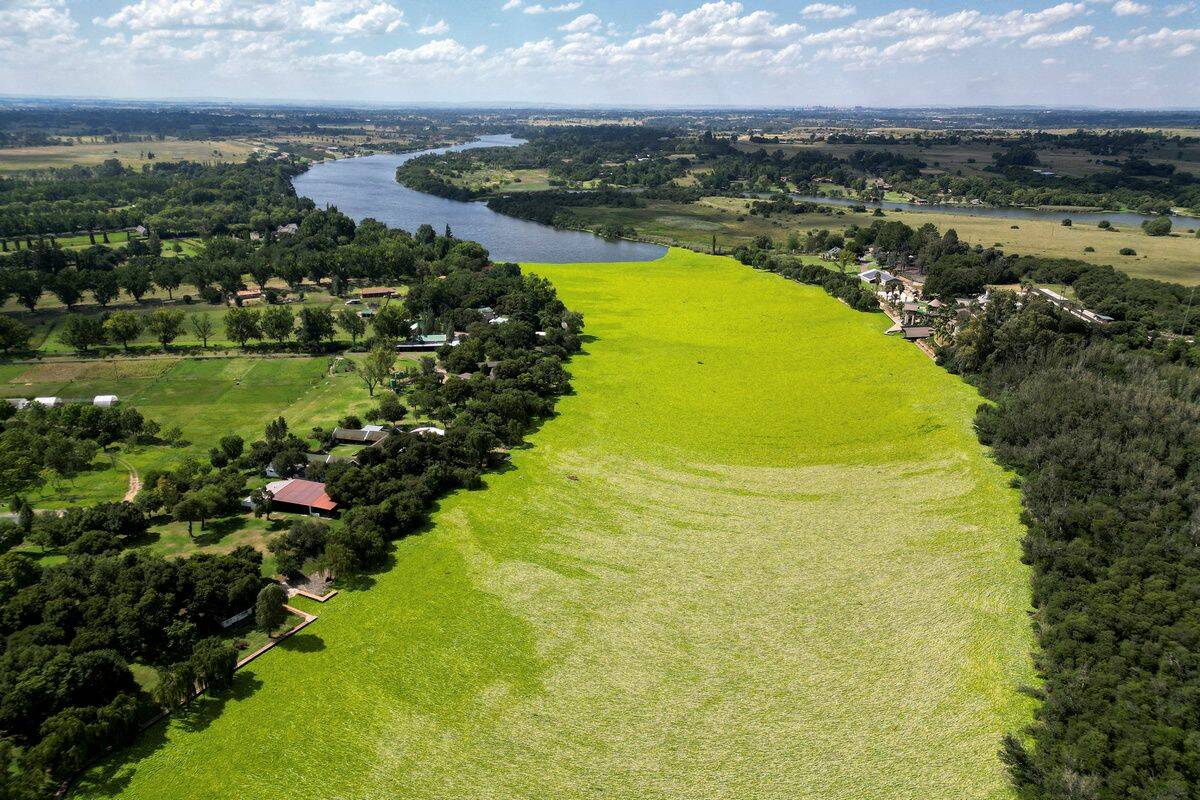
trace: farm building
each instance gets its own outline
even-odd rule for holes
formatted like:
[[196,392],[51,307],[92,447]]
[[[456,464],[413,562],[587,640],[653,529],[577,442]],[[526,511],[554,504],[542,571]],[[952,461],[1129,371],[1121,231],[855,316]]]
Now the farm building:
[[372,445],[386,438],[388,434],[382,430],[349,429],[340,427],[333,430],[332,437],[333,441],[339,444],[357,444]]
[[374,287],[370,288],[363,288],[360,292],[360,297],[365,300],[367,299],[392,297],[395,293],[394,288],[380,287]]
[[104,408],[111,408],[119,405],[119,397],[116,395],[98,395],[93,398],[92,405]]
[[327,495],[325,484],[301,479],[289,479],[270,483],[264,488],[272,497],[272,504],[275,509],[286,512],[301,513],[312,516],[330,516],[336,512],[338,505]]
[[410,337],[407,341],[396,345],[397,351],[429,351],[436,350],[447,344],[454,346],[458,344],[457,338],[452,339],[445,334],[417,334]]
[[64,404],[62,399],[58,397],[35,397],[32,402],[35,404],[50,408],[58,407]]

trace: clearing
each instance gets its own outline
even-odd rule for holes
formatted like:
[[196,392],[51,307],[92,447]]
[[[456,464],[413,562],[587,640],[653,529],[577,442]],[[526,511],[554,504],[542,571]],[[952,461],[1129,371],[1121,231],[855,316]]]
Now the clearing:
[[305,648],[280,647],[242,672],[232,697],[199,700],[194,711],[151,730],[134,747],[91,771],[75,789],[79,797],[187,798],[276,796],[382,798],[873,798],[1011,798],[1007,777],[996,755],[1002,735],[1027,721],[1031,702],[1017,688],[1031,682],[1028,572],[1019,562],[1019,497],[970,431],[978,395],[909,345],[882,335],[887,318],[853,312],[820,291],[719,258],[675,251],[656,263],[534,265],[588,321],[586,352],[571,363],[576,391],[484,491],[462,492],[443,501],[429,531],[398,544],[394,568],[324,608]]
[[[263,148],[248,141],[240,140],[188,140],[168,139],[163,141],[111,143],[88,141],[67,146],[43,146],[0,149],[0,172],[9,172],[69,167],[75,165],[94,166],[113,158],[120,160],[124,165],[139,168],[154,161],[167,162],[186,160],[204,163],[243,161],[252,152]],[[153,152],[153,160],[147,157]]]

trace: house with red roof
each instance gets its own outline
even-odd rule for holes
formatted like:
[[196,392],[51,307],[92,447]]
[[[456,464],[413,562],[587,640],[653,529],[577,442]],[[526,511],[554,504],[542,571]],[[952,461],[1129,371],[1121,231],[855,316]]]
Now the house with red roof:
[[339,505],[328,496],[325,484],[302,479],[288,479],[269,483],[264,489],[272,496],[272,509],[286,512],[299,513],[311,516],[335,516]]

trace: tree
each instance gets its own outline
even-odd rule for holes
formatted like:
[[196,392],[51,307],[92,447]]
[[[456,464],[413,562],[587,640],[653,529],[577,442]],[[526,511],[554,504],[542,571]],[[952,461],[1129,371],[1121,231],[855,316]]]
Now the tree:
[[373,397],[375,388],[390,379],[393,373],[396,356],[395,350],[387,341],[376,346],[364,359],[359,372],[360,377],[368,389],[369,396]]
[[1172,230],[1172,223],[1170,219],[1166,217],[1159,217],[1142,222],[1142,230],[1149,236],[1164,236],[1170,234]]
[[119,285],[136,301],[140,303],[142,297],[151,289],[153,284],[151,271],[145,264],[138,261],[132,261],[117,270],[117,277]]
[[71,268],[60,271],[50,282],[50,289],[70,311],[82,296],[84,288],[82,277],[78,270]]
[[98,318],[78,315],[71,315],[64,321],[60,336],[62,341],[82,352],[87,352],[93,346],[104,344],[106,340],[104,325]]
[[226,313],[224,323],[226,333],[229,338],[239,343],[240,347],[245,348],[250,339],[261,338],[260,320],[259,313],[253,310],[241,307],[232,307]]
[[190,662],[195,675],[197,684],[205,691],[221,691],[229,688],[232,684],[237,662],[237,653],[231,646],[214,637],[205,639],[199,642],[194,649]]
[[160,707],[168,710],[176,708],[187,703],[191,700],[196,688],[196,676],[191,663],[186,661],[174,664],[158,671],[159,680],[153,691],[154,699]]
[[289,307],[276,305],[267,307],[263,312],[261,319],[261,330],[263,335],[274,340],[281,345],[293,336],[295,325],[295,316]]
[[327,308],[304,307],[300,312],[298,338],[300,343],[309,347],[316,347],[328,340],[332,340],[334,333],[334,322],[332,312]]
[[22,305],[31,312],[35,310],[45,287],[43,274],[35,270],[19,270],[12,273],[9,277],[9,286]]
[[260,258],[252,263],[249,271],[261,291],[265,291],[267,283],[274,274],[273,266],[270,261],[264,258]]
[[240,436],[231,434],[223,437],[219,441],[219,447],[229,460],[233,461],[240,457],[244,449],[244,439]]
[[207,343],[209,339],[213,335],[215,326],[210,316],[206,314],[198,314],[190,316],[189,320],[190,325],[197,338],[201,339],[202,343],[202,347],[207,347]]
[[394,393],[385,393],[381,399],[379,407],[379,412],[381,417],[394,425],[408,413],[408,409],[403,405],[398,396]]
[[344,306],[338,313],[336,321],[338,326],[344,331],[351,336],[353,344],[357,344],[357,339],[365,333],[366,329],[366,321],[356,312],[351,308]]
[[254,490],[250,496],[252,511],[256,518],[264,516],[269,522],[273,503],[273,494],[264,487]]
[[21,350],[26,348],[32,335],[32,330],[19,321],[4,315],[0,315],[0,351],[7,353],[13,350]]
[[183,280],[183,272],[173,259],[164,259],[153,269],[153,282],[168,292],[168,298],[173,300],[173,291],[178,289]]
[[255,609],[255,619],[256,627],[270,635],[284,623],[288,616],[288,612],[284,607],[287,596],[283,588],[273,581],[266,586],[258,593]]
[[165,349],[179,336],[182,331],[185,319],[185,315],[180,311],[165,309],[159,309],[150,314],[145,327]]
[[381,339],[399,341],[405,339],[410,331],[409,322],[404,317],[399,307],[388,305],[381,309],[372,320],[372,326],[376,337]]
[[120,342],[125,350],[129,350],[129,342],[135,340],[142,334],[144,327],[142,316],[126,311],[118,311],[111,315],[104,324],[108,334],[115,340]]
[[116,274],[110,270],[91,270],[90,287],[96,302],[103,307],[119,297],[120,289]]

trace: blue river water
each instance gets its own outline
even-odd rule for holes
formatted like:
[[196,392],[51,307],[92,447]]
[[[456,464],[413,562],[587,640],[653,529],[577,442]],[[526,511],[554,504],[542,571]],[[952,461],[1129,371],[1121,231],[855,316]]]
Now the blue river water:
[[462,202],[437,197],[402,187],[395,179],[396,167],[421,155],[487,147],[516,146],[523,142],[509,135],[495,135],[462,145],[403,154],[380,154],[320,163],[293,180],[298,195],[312,199],[319,207],[333,206],[357,221],[370,217],[391,226],[413,231],[423,223],[431,224],[440,234],[447,224],[456,237],[480,242],[489,250],[494,260],[533,263],[574,263],[654,260],[665,254],[666,248],[658,245],[620,240],[610,241],[586,232],[558,230],[552,227],[499,214],[490,210],[481,202]]

